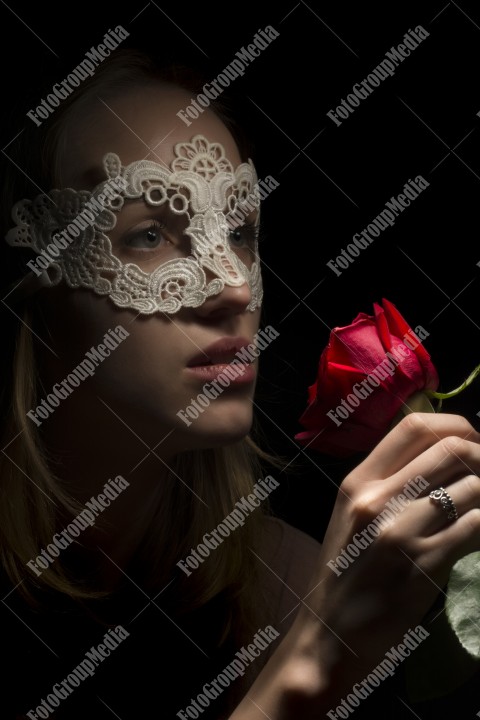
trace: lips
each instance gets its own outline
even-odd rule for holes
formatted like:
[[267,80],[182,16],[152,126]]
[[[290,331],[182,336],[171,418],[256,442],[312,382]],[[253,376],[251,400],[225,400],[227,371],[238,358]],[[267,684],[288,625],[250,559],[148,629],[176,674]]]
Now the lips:
[[[238,353],[246,346],[250,344],[249,339],[242,337],[224,337],[208,346],[191,358],[188,362],[187,367],[201,367],[213,365],[224,365],[232,362]],[[248,357],[242,361],[248,364]]]

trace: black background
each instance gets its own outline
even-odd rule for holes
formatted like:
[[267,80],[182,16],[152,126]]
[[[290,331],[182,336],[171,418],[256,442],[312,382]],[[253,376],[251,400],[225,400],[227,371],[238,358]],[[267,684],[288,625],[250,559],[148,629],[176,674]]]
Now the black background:
[[[7,154],[14,154],[14,137],[29,120],[24,117],[48,92],[53,82],[60,81],[109,30],[120,23],[131,34],[124,44],[143,47],[164,59],[195,66],[213,80],[258,31],[270,24],[281,34],[229,88],[228,94],[239,119],[255,144],[258,176],[273,175],[281,184],[263,205],[264,238],[262,250],[265,297],[263,324],[272,324],[281,334],[262,357],[257,402],[265,447],[293,461],[272,501],[277,514],[321,539],[340,478],[359,460],[343,461],[300,449],[293,437],[301,428],[297,420],[305,407],[308,387],[314,380],[318,358],[332,327],[349,324],[359,311],[372,313],[372,303],[385,297],[395,303],[411,326],[421,325],[430,333],[425,343],[438,370],[443,391],[458,386],[480,359],[478,200],[480,181],[478,68],[480,52],[480,9],[475,2],[346,3],[342,2],[220,3],[141,2],[125,4],[63,3],[1,5],[4,114],[1,143]],[[431,186],[338,277],[326,266],[383,208],[387,200],[401,192],[406,180],[422,174]],[[326,115],[384,58],[386,52],[402,41],[406,31],[420,24],[431,34],[338,128]],[[465,413],[474,424],[480,408],[480,380],[458,399],[446,402],[444,410]]]

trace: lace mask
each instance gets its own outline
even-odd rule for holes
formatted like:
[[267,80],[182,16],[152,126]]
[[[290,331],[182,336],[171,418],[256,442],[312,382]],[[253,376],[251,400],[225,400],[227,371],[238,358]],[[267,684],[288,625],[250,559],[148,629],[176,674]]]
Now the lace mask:
[[[112,152],[104,156],[103,163],[107,178],[90,192],[70,189],[53,190],[34,199],[17,202],[11,212],[16,225],[7,233],[6,240],[12,246],[32,249],[38,256],[28,263],[37,277],[29,273],[28,282],[36,288],[59,284],[62,280],[71,288],[85,288],[111,299],[117,307],[132,309],[143,314],[158,312],[172,314],[184,307],[198,307],[208,298],[221,292],[225,286],[238,287],[247,282],[252,297],[247,309],[252,312],[262,304],[262,285],[258,252],[258,234],[259,212],[253,225],[246,224],[245,218],[259,203],[257,178],[252,161],[240,164],[235,170],[225,156],[223,146],[198,135],[189,143],[177,143],[174,148],[175,158],[169,168],[156,162],[141,160],[122,167],[119,157]],[[138,248],[139,234],[128,238],[128,231],[112,242],[109,235],[117,223],[117,215],[125,204],[125,200],[136,200],[158,209],[159,217],[166,218],[165,223],[182,223],[183,242],[167,242],[153,249],[148,245],[155,228],[161,227],[156,218],[140,232],[140,242],[147,246]],[[154,216],[149,212],[141,216],[141,221]]]

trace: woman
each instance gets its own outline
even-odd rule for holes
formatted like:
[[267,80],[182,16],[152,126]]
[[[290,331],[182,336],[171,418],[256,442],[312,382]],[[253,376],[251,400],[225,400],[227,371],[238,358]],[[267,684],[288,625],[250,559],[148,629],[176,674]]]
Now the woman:
[[[5,694],[5,714],[12,717],[140,717],[156,711],[161,717],[264,718],[345,717],[340,703],[410,631],[421,641],[421,623],[457,559],[479,548],[479,434],[460,416],[414,414],[403,420],[343,482],[321,547],[312,539],[257,507],[278,485],[273,467],[249,436],[260,346],[276,336],[261,321],[262,288],[258,252],[257,178],[248,146],[221,107],[204,110],[190,129],[176,114],[190,102],[193,89],[183,76],[159,72],[136,53],[118,51],[61,106],[33,149],[26,137],[24,175],[50,196],[14,206],[13,220],[6,221],[4,323],[11,341],[6,354],[4,413],[1,520],[5,642],[11,658]],[[344,573],[332,572],[332,562],[411,479],[425,478],[424,490]],[[460,515],[452,524],[428,497],[429,491],[445,485]],[[5,205],[33,194],[16,171]]]

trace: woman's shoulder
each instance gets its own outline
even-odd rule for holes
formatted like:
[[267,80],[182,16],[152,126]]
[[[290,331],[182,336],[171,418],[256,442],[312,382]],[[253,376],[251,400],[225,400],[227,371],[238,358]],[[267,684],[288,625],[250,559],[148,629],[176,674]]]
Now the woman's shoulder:
[[282,630],[286,630],[292,623],[298,607],[308,594],[317,571],[321,546],[316,539],[278,517],[266,516],[264,524],[262,540],[258,554],[261,570],[261,582],[272,614],[282,625]]

